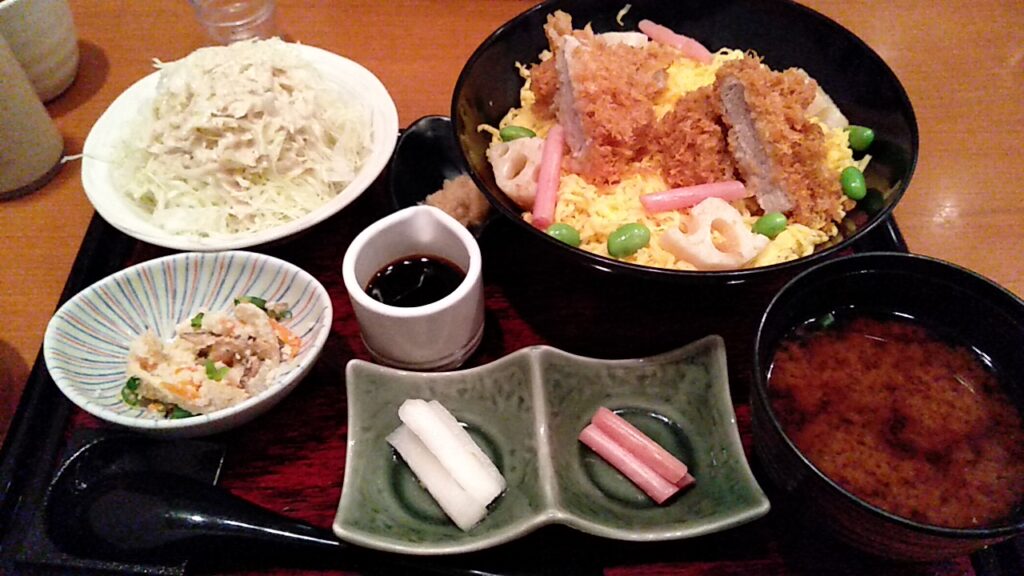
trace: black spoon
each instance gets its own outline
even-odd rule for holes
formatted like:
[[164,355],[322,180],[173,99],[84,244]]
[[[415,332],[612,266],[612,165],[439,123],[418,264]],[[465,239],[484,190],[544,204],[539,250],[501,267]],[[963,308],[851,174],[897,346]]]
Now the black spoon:
[[497,573],[449,566],[439,560],[385,553],[365,549],[339,541],[331,532],[276,514],[237,497],[224,490],[187,476],[166,471],[166,461],[152,452],[154,441],[136,438],[109,438],[89,445],[75,454],[60,468],[49,488],[44,506],[44,520],[48,536],[62,551],[83,557],[132,562],[234,557],[272,550],[277,553],[327,556],[332,564],[369,571],[392,570],[402,573],[485,575]]

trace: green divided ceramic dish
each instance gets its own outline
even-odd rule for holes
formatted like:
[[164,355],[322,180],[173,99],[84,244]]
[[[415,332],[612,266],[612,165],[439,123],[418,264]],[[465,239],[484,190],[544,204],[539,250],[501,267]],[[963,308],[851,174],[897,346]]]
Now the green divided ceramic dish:
[[[412,554],[446,554],[468,552],[502,544],[546,524],[561,523],[595,535],[622,540],[647,541],[682,539],[724,530],[757,519],[768,512],[770,504],[750,471],[742,449],[729,392],[724,343],[713,335],[679,349],[646,359],[600,360],[572,355],[547,346],[525,348],[487,365],[458,372],[422,373],[396,370],[353,359],[346,367],[349,439],[343,488],[333,530],[340,539],[377,549]],[[491,504],[487,518],[466,533],[451,522],[384,439],[399,425],[398,408],[408,397],[439,401],[464,425],[506,478],[508,489]],[[659,506],[576,438],[601,405],[616,411],[686,463],[698,483]]]

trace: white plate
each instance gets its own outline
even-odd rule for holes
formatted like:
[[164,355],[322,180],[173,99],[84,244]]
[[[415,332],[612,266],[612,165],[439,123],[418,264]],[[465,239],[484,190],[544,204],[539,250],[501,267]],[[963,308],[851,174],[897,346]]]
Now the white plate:
[[193,235],[171,234],[150,223],[147,214],[113,185],[112,164],[129,130],[135,125],[134,121],[153,101],[160,72],[155,72],[138,81],[118,96],[96,122],[85,140],[81,178],[86,195],[100,216],[119,230],[137,239],[159,246],[181,250],[213,251],[251,247],[284,238],[304,230],[335,214],[353,201],[369,187],[384,169],[394,149],[398,134],[398,113],[392,98],[380,80],[367,69],[348,59],[319,48],[296,44],[296,48],[342,95],[358,99],[371,111],[373,132],[371,152],[354,180],[334,198],[302,217],[285,224],[255,233],[208,238]]

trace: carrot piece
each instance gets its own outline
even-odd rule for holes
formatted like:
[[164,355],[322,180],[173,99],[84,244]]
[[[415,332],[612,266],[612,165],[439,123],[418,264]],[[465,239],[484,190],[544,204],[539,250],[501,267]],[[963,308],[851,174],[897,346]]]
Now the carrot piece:
[[565,140],[564,130],[560,125],[556,124],[549,130],[543,146],[538,174],[534,204],[532,211],[533,215],[532,224],[540,230],[545,230],[553,223],[560,179],[561,165]]
[[670,483],[676,484],[683,480],[688,474],[687,466],[661,446],[627,421],[607,408],[601,406],[592,418],[592,423],[648,467],[656,472]]
[[301,338],[279,322],[273,319],[269,319],[270,324],[279,340],[287,346],[291,348],[294,354],[297,354],[301,348]]
[[692,38],[677,33],[666,27],[645,19],[640,21],[638,25],[639,30],[648,36],[653,41],[676,48],[681,51],[683,55],[704,64],[710,64],[713,59],[713,54],[699,42]]

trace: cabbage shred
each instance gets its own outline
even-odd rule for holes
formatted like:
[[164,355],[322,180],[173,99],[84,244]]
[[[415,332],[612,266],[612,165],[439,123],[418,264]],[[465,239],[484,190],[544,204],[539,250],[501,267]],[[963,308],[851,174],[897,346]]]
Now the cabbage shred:
[[276,38],[199,49],[183,59],[169,63],[156,62],[160,75],[152,107],[142,120],[141,129],[131,136],[140,140],[126,142],[118,186],[148,213],[156,226],[173,233],[214,237],[250,233],[281,225],[305,215],[339,194],[355,177],[371,148],[372,129],[369,111],[331,85],[290,45]]

